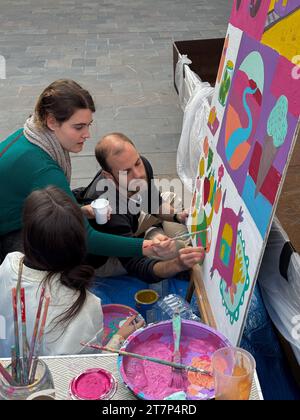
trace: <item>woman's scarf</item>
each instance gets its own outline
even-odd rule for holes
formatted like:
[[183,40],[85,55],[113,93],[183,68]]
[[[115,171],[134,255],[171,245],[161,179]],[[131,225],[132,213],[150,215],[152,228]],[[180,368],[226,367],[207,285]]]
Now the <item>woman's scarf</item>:
[[46,152],[53,160],[57,162],[62,169],[70,185],[71,177],[71,161],[70,157],[69,152],[64,149],[60,143],[56,136],[51,130],[47,129],[38,129],[34,121],[34,116],[30,116],[26,121],[24,125],[24,134],[28,141],[36,145]]

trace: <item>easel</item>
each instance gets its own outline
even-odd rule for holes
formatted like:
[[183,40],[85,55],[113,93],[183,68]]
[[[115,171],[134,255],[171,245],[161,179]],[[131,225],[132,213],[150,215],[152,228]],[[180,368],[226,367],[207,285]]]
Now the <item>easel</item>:
[[194,291],[195,293],[199,309],[203,322],[211,327],[216,329],[216,324],[207,295],[204,285],[203,281],[203,277],[202,268],[198,265],[193,267],[190,273],[190,281],[186,296],[186,300],[189,302],[191,301]]

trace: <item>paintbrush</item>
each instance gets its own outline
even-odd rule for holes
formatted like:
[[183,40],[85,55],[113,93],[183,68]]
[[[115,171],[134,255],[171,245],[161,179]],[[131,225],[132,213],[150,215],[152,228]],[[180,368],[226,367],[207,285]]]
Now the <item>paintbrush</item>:
[[192,233],[188,233],[176,236],[177,237],[170,238],[171,241],[185,239],[190,238],[188,237],[193,237],[195,235],[199,235],[199,234],[207,231],[207,229],[203,230],[200,230]]
[[33,356],[37,338],[37,334],[39,325],[42,308],[45,294],[45,287],[43,287],[41,291],[40,300],[39,298],[39,303],[36,315],[33,333],[31,341],[29,356],[28,361],[28,370],[30,373],[32,362]]
[[31,371],[29,383],[31,384],[34,382],[37,368],[38,361],[38,357],[41,347],[46,322],[49,305],[50,301],[50,297],[47,297],[46,300],[40,329],[38,336],[38,340],[35,357],[34,361],[32,365],[32,369]]
[[8,383],[10,385],[15,385],[15,383],[12,376],[11,376],[1,363],[0,364],[0,372],[1,374],[5,379]]
[[94,344],[90,344],[82,342],[80,344],[84,346],[108,352],[117,354],[121,356],[126,356],[135,358],[152,362],[184,370],[190,372],[198,373],[204,375],[212,376],[211,372],[198,368],[168,361],[161,359],[155,358],[148,356],[138,354],[120,350],[114,349],[107,347]]
[[16,353],[15,346],[12,346],[11,349],[11,369],[12,377],[14,382],[17,382],[17,364]]
[[[192,233],[188,233],[182,234],[172,238],[168,238],[168,240],[172,241],[188,239],[189,237],[193,237],[195,235],[199,235],[199,234],[207,231],[207,229],[203,229],[205,230],[200,230]],[[154,246],[159,245],[157,244],[148,244],[142,247],[145,249]],[[204,248],[205,252],[207,249],[208,248]]]
[[12,301],[13,307],[14,327],[15,342],[16,362],[16,379],[17,383],[21,383],[21,369],[20,350],[19,335],[18,318],[17,297],[17,292],[16,288],[12,288]]
[[26,323],[26,315],[25,296],[25,292],[24,288],[21,288],[20,293],[21,312],[22,332],[22,336],[23,358],[23,371],[24,385],[28,384],[29,377],[28,364],[28,350],[27,340]]
[[[181,364],[180,342],[181,336],[181,325],[182,327],[181,318],[179,311],[176,311],[173,316],[172,321],[172,330],[173,334],[174,348],[172,358],[172,362],[176,363],[177,364]],[[181,370],[176,368],[172,368],[172,372],[171,383],[170,382],[171,387],[174,387],[178,389],[181,389],[183,385],[183,378]]]

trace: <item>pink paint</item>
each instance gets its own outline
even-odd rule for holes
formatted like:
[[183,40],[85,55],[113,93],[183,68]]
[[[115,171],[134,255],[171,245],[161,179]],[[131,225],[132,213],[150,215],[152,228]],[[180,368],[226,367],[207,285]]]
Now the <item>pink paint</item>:
[[70,389],[69,391],[72,399],[89,400],[97,400],[110,399],[116,391],[116,381],[112,374],[103,369],[97,368],[95,369],[89,369],[84,372],[72,380],[70,385]]
[[[181,389],[171,386],[173,373],[171,367],[157,364],[152,362],[128,358],[128,362],[126,368],[126,373],[129,380],[135,387],[138,393],[145,394],[152,399],[162,399],[180,390],[186,391],[190,385],[186,372],[182,371],[183,379],[183,385]],[[165,360],[172,361],[173,345],[167,344],[157,341],[151,341],[153,342],[141,343],[135,347],[135,352],[141,354],[148,355]],[[181,345],[182,363],[188,364],[186,358],[190,359],[189,355],[191,352],[198,355],[211,353],[216,349],[205,340],[191,339],[188,346]]]

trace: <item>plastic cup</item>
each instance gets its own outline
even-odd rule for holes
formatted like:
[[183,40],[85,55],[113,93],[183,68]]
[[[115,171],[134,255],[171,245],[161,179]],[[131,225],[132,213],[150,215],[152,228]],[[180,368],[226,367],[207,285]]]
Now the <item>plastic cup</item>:
[[215,391],[215,400],[247,400],[249,399],[252,386],[254,372],[256,367],[256,362],[252,355],[246,351],[240,348],[230,347],[217,350],[212,357],[212,363]]
[[96,200],[95,200],[91,203],[91,207],[92,207],[94,211],[97,224],[98,224],[102,225],[107,223],[108,219],[109,209],[109,201],[105,199],[101,198]]

